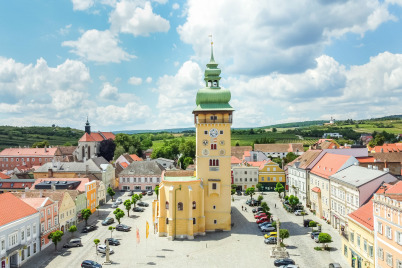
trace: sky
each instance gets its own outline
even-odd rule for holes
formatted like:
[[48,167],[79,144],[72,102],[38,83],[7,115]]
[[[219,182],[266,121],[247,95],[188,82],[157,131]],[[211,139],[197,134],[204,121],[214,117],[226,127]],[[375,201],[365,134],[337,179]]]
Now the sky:
[[111,131],[194,127],[193,114],[197,91],[205,86],[203,79],[205,65],[209,62],[212,36],[214,57],[222,71],[221,87],[229,89],[232,95],[231,104],[235,110],[233,127],[256,127],[295,121],[341,119],[364,119],[402,113],[402,0],[338,0],[307,0],[291,1],[271,0],[195,0],[181,1],[159,0],[59,0],[55,1],[33,0],[0,1],[0,125],[27,126],[49,126],[53,124],[82,129],[88,116],[93,130]]

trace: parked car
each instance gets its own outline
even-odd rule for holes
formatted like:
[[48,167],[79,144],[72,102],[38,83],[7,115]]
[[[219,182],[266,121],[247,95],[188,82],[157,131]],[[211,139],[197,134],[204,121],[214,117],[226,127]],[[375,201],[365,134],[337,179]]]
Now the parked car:
[[249,205],[251,204],[249,203],[253,202],[251,201],[255,199],[248,199],[247,201],[246,199],[246,204]]
[[117,246],[120,245],[120,241],[114,238],[109,238],[105,239],[105,245],[107,240],[109,241],[109,245],[113,245]]
[[93,225],[87,225],[89,226],[85,226],[82,230],[82,233],[87,233],[93,231],[97,229],[97,226]]
[[150,205],[147,203],[142,201],[136,204],[139,206],[143,207],[147,207]]
[[138,207],[134,207],[133,210],[135,212],[143,212],[146,210],[144,208]]
[[113,203],[111,207],[113,208],[117,208],[119,204],[120,203],[114,202],[116,203]]
[[133,190],[129,191],[128,196],[131,196],[135,193],[132,191]]
[[110,217],[107,217],[106,219],[102,221],[102,225],[106,226],[107,225],[114,223],[114,218]]
[[118,198],[116,201],[116,203],[120,204],[124,203],[123,202],[122,198]]
[[259,219],[255,222],[258,224],[265,222],[269,222],[270,221],[267,217],[263,217]]
[[256,207],[258,208],[253,208],[252,211],[254,213],[262,212],[263,208],[261,207]]
[[264,226],[262,227],[261,228],[261,232],[271,232],[276,230],[276,228],[272,226]]
[[150,189],[147,193],[147,195],[151,196],[152,194],[153,196],[153,191],[151,190]]
[[317,243],[319,243],[319,235],[320,233],[316,234],[314,236],[314,241]]
[[265,240],[267,238],[273,237],[277,237],[277,232],[270,232],[269,234],[265,234],[264,236]]
[[309,219],[304,219],[303,223],[304,227],[309,227],[309,223],[313,220]]
[[[106,254],[106,245],[98,245],[97,247],[97,251],[101,253]],[[110,248],[109,249],[109,254],[113,254],[114,252],[114,250]]]
[[315,231],[311,233],[310,237],[313,239],[314,239],[315,235],[317,235],[321,232]]
[[140,193],[144,196],[147,194],[147,191],[144,190]]
[[123,231],[127,232],[131,230],[131,227],[123,224],[119,224],[117,225],[116,226],[116,230],[119,231]]
[[303,211],[301,210],[297,210],[293,213],[297,216],[301,216]]
[[294,264],[287,264],[289,265],[283,265],[279,267],[281,268],[299,268],[299,266]]
[[329,268],[342,268],[340,264],[338,263],[330,263],[329,266]]
[[278,259],[274,261],[274,265],[277,267],[281,266],[282,265],[295,264],[295,262],[291,259],[286,258],[284,259]]
[[262,227],[272,227],[272,223],[268,222],[265,222],[258,224],[258,226],[261,230]]
[[252,206],[260,206],[261,205],[261,201],[255,200],[253,199],[250,203],[249,205]]
[[242,195],[242,192],[241,191],[237,191],[237,195],[240,196]]
[[275,237],[271,237],[264,239],[264,243],[267,244],[276,244],[277,242],[277,238]]
[[90,260],[85,260],[81,263],[81,267],[84,268],[102,268],[102,265],[94,261]]
[[260,213],[262,214],[255,215],[254,218],[256,219],[260,219],[264,217],[266,217],[268,216],[264,213]]
[[79,247],[83,246],[81,242],[81,239],[79,238],[74,238],[76,239],[71,239],[70,241],[63,245],[64,248]]

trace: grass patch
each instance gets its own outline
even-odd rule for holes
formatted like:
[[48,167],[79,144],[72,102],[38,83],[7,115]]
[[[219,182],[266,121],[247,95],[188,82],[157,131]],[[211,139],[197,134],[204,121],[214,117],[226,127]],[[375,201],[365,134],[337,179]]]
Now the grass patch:
[[317,251],[322,251],[324,249],[321,247],[315,247],[313,248]]

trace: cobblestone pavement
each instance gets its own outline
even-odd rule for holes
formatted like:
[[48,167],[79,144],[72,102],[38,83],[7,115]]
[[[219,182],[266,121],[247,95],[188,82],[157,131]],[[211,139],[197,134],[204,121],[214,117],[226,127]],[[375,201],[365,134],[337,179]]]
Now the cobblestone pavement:
[[[130,217],[124,216],[122,223],[132,226],[132,231],[127,233],[114,231],[112,236],[120,240],[121,245],[113,247],[115,254],[111,255],[111,260],[115,263],[110,267],[145,267],[149,266],[174,267],[274,267],[273,263],[274,259],[270,258],[269,252],[273,245],[265,245],[263,241],[263,235],[257,227],[250,206],[247,212],[241,210],[241,205],[245,206],[246,196],[236,196],[232,206],[232,221],[234,225],[231,232],[209,233],[205,236],[198,236],[193,241],[183,240],[170,241],[166,238],[160,237],[153,233],[150,206],[143,213],[131,212]],[[326,268],[330,262],[338,262],[344,267],[348,267],[343,257],[340,248],[341,244],[339,235],[328,225],[323,223],[323,231],[330,233],[334,241],[330,246],[337,249],[330,252],[320,252],[313,249],[317,244],[308,236],[312,229],[302,227],[302,217],[287,213],[280,204],[277,193],[266,193],[264,197],[271,209],[275,218],[279,216],[283,227],[289,230],[291,237],[285,240],[291,258],[302,268]],[[97,216],[97,212],[91,216],[90,223],[95,223],[100,227],[96,231],[86,234],[75,234],[81,237],[84,247],[68,249],[61,249],[61,242],[59,252],[55,252],[53,245],[34,257],[22,267],[48,267],[52,268],[75,267],[80,267],[81,262],[87,258],[102,263],[105,259],[104,255],[95,253],[95,246],[93,240],[97,238],[104,242],[105,238],[110,237],[110,233],[105,226],[101,226],[100,222],[109,215],[113,216],[110,202],[102,207],[100,217]],[[150,222],[150,233],[149,238],[145,239],[145,221]],[[157,196],[144,197],[144,201],[150,203]],[[136,227],[140,232],[140,243],[136,242]],[[308,215],[310,219],[317,220],[316,216]],[[129,197],[123,194],[123,201]],[[70,238],[70,233],[65,235]],[[276,202],[277,208],[273,208]],[[121,209],[125,208],[120,204]]]

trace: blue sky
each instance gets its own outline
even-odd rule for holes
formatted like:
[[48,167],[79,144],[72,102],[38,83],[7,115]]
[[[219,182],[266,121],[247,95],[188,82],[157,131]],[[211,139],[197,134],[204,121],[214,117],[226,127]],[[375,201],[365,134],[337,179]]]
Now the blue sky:
[[253,127],[286,122],[334,118],[339,119],[361,119],[402,113],[402,4],[402,0],[298,1],[290,5],[282,1],[230,1],[106,0],[14,1],[0,1],[0,125],[51,125],[68,126],[82,129],[88,115],[94,130],[114,131],[119,130],[193,127],[191,110],[195,108],[195,97],[197,90],[203,87],[203,72],[209,59],[210,47],[209,34],[213,35],[215,58],[222,70],[222,86],[232,91],[232,106],[236,109],[233,127]]

